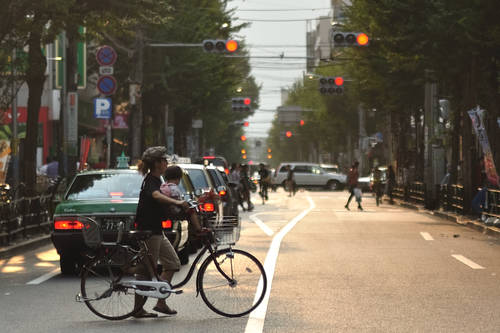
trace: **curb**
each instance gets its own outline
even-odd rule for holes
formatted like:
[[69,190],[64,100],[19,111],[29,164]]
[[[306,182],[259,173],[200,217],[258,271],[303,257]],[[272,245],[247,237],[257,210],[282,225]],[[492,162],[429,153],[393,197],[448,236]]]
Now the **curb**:
[[402,207],[414,210],[421,212],[456,223],[460,225],[468,227],[474,229],[483,233],[484,234],[497,237],[500,237],[500,228],[492,226],[487,226],[480,222],[473,220],[469,217],[461,215],[457,215],[452,213],[441,211],[433,211],[425,209],[424,207],[404,202],[398,200],[394,200],[394,202]]
[[50,234],[46,235],[39,236],[10,246],[0,248],[0,258],[8,258],[20,253],[40,247],[51,243],[51,235]]

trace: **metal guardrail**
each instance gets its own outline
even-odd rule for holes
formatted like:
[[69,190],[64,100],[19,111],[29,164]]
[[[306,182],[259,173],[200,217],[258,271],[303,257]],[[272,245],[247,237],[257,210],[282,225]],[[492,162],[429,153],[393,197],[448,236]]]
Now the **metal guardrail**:
[[486,206],[482,214],[488,218],[494,218],[495,220],[500,219],[500,190],[490,189],[488,189],[487,193]]
[[[435,200],[437,203],[436,209],[441,209],[445,211],[452,212],[459,214],[465,214],[464,209],[464,194],[465,190],[463,186],[458,184],[453,184],[449,185],[436,185],[436,196]],[[392,193],[393,197],[402,201],[418,204],[425,205],[426,199],[426,188],[424,183],[418,182],[414,182],[405,186],[399,184],[393,187]],[[495,221],[496,226],[499,219],[500,220],[500,189],[487,189],[486,202],[482,214],[482,220]]]
[[50,187],[45,189],[44,193],[34,196],[24,196],[23,193],[24,186],[21,185],[9,193],[4,193],[0,202],[0,246],[4,246],[9,245],[13,242],[22,239],[26,239],[37,234],[49,233],[51,229],[53,214],[58,201],[57,200],[58,190],[60,190],[60,184],[65,184],[66,178],[60,178],[51,183]]
[[461,185],[451,184],[453,185],[437,185],[437,191],[439,203],[439,207],[446,211],[455,212],[460,214],[464,214],[464,187]]
[[50,232],[54,207],[53,200],[53,195],[48,194],[32,197],[23,197],[7,202],[0,203],[0,245],[7,245],[19,238],[29,238],[31,235]]

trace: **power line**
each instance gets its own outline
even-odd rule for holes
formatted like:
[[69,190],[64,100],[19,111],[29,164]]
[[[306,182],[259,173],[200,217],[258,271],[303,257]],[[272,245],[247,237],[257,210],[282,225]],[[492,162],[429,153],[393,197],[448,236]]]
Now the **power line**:
[[237,9],[237,11],[249,12],[253,12],[258,11],[256,12],[271,11],[285,11],[283,12],[292,11],[306,11],[325,10],[329,10],[332,8],[330,7],[327,7],[323,8],[314,8],[308,9],[304,8],[284,9]]
[[333,19],[330,17],[317,17],[319,18],[299,19],[255,19],[241,18],[237,18],[235,19],[239,21],[256,22],[303,22],[315,20],[329,19],[329,20]]

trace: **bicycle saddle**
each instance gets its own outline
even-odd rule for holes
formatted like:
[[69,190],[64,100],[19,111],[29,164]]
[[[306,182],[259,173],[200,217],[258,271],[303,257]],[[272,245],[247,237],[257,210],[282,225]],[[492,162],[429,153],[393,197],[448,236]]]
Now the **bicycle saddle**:
[[128,230],[127,236],[131,238],[131,239],[140,240],[145,240],[151,237],[152,233],[152,231],[134,230],[130,230],[129,232]]

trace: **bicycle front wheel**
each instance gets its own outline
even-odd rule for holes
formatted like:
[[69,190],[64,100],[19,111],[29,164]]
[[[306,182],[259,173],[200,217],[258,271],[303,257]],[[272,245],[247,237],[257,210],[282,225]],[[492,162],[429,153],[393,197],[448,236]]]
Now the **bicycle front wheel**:
[[124,281],[135,279],[133,275],[125,273],[120,266],[111,265],[107,259],[104,257],[96,260],[84,267],[81,278],[81,292],[83,300],[89,309],[95,314],[105,319],[112,320],[120,320],[125,319],[133,315],[141,309],[148,298],[139,296],[135,300],[135,289],[123,286]]
[[205,260],[200,268],[197,279],[198,288],[202,298],[209,308],[218,314],[229,317],[238,317],[246,315],[256,308],[263,300],[267,287],[267,278],[263,267],[259,260],[252,255],[242,250],[230,249],[223,249],[215,253],[214,257],[210,256]]

